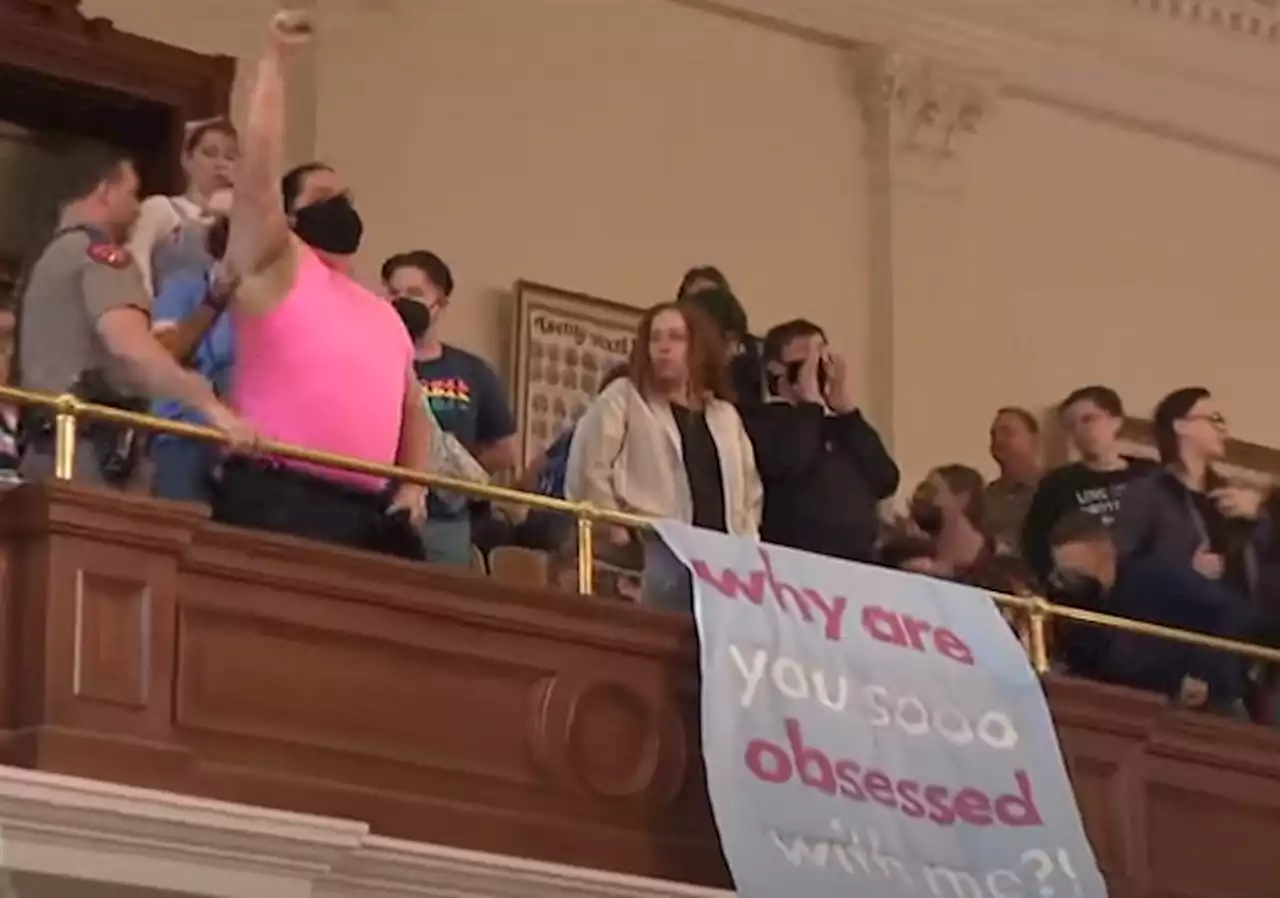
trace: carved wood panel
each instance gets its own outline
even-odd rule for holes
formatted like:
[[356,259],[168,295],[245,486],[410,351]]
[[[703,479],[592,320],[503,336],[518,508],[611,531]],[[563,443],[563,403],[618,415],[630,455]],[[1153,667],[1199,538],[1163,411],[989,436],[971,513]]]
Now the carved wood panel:
[[[382,834],[708,885],[728,885],[708,805],[698,743],[697,670],[690,620],[544,590],[516,590],[475,575],[210,525],[186,506],[61,486],[25,485],[0,498],[0,555],[7,555],[1,652],[8,659],[0,761],[241,802],[364,820]],[[1050,678],[1045,685],[1087,829],[1115,898],[1274,898],[1280,872],[1280,739],[1275,731],[1169,708],[1157,697],[1081,681]],[[76,687],[77,591],[98,593],[103,634],[123,648],[98,653],[95,690]],[[140,671],[136,649],[142,590],[152,601],[150,671]],[[138,682],[147,682],[145,707],[138,707]]]
[[[82,14],[78,0],[0,0],[0,77],[23,87],[4,99],[12,108],[0,107],[0,117],[17,115],[31,119],[34,126],[114,137],[143,154],[142,167],[150,175],[148,187],[155,190],[176,188],[180,180],[178,161],[184,122],[227,112],[236,62],[228,56],[208,56],[120,31],[106,18],[89,18]],[[120,133],[131,129],[145,132],[133,136]]]

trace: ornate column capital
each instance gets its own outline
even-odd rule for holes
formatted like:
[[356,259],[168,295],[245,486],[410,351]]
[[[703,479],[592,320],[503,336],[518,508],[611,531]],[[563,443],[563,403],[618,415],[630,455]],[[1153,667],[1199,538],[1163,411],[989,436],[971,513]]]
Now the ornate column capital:
[[891,151],[942,159],[954,156],[965,139],[977,133],[980,124],[991,112],[1000,87],[994,73],[963,68],[893,48],[866,46],[856,51],[856,84],[864,122],[870,134],[888,136]]

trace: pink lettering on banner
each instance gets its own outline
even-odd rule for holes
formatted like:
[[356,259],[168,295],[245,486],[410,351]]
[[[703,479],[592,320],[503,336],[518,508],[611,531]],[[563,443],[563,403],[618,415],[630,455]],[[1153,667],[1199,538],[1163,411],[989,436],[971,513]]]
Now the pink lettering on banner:
[[[912,894],[932,898],[1104,898],[1107,893],[1073,804],[1065,768],[1051,756],[1057,748],[1047,713],[1024,713],[1042,697],[1040,685],[998,615],[961,588],[663,522],[657,529],[692,570],[702,662],[703,752],[725,856],[742,895]],[[973,601],[972,612],[955,603]]]
[[842,638],[842,621],[848,602],[845,596],[836,596],[830,599],[810,588],[801,589],[778,579],[774,572],[771,558],[764,549],[759,549],[764,569],[750,572],[745,578],[732,570],[725,570],[717,576],[703,559],[691,559],[691,565],[696,576],[713,587],[728,599],[736,599],[740,594],[753,604],[759,606],[764,602],[766,585],[783,614],[798,614],[807,624],[815,621],[815,611],[822,617],[821,624],[826,638],[834,641]]
[[800,723],[796,718],[786,718],[787,747],[762,738],[751,739],[746,746],[744,761],[751,774],[762,782],[779,785],[797,781],[804,787],[857,802],[873,802],[912,818],[922,818],[941,826],[952,826],[958,821],[977,827],[1000,825],[1011,827],[1032,827],[1044,825],[1035,803],[1029,775],[1022,768],[1012,771],[1016,791],[993,796],[973,786],[951,787],[939,784],[924,783],[912,778],[894,779],[881,770],[865,768],[853,759],[833,759],[820,748],[805,743]]
[[[839,594],[829,598],[814,588],[798,587],[777,577],[770,554],[762,548],[759,552],[763,567],[744,574],[726,568],[717,574],[705,560],[693,558],[690,563],[696,577],[730,600],[745,599],[753,605],[761,606],[769,595],[784,614],[797,616],[806,623],[819,623],[826,639],[836,642],[844,637],[843,622],[849,599]],[[974,658],[970,647],[950,629],[937,626],[924,619],[872,605],[863,608],[860,624],[865,633],[880,642],[918,652],[933,653],[963,665],[974,665]]]
[[895,612],[879,606],[866,606],[862,613],[862,624],[864,631],[879,641],[920,652],[928,652],[931,646],[933,652],[963,665],[973,665],[974,661],[972,651],[960,637],[947,628],[939,628],[920,618]]

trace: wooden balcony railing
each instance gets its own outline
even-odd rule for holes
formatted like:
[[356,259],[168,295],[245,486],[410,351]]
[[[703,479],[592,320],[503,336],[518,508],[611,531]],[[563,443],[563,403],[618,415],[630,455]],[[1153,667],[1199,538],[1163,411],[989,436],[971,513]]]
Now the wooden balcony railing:
[[[0,762],[201,796],[367,821],[379,834],[712,886],[730,887],[706,796],[700,746],[696,634],[689,618],[543,586],[516,587],[466,571],[399,560],[211,522],[203,507],[54,481],[16,486],[0,503]],[[1045,688],[1088,833],[1115,898],[1273,898],[1280,878],[1280,803],[1280,736],[1268,729],[1175,709],[1157,696],[1046,674]],[[99,413],[63,398],[59,429],[69,443],[76,415]],[[547,504],[595,520],[606,516],[565,502]],[[208,438],[204,429],[169,426],[170,432]],[[492,499],[518,501],[510,491],[484,490]],[[1030,609],[1047,618],[1059,611],[1041,602]]]
[[[264,454],[451,490],[484,499],[570,514],[576,517],[578,592],[586,596],[593,593],[594,551],[594,524],[605,523],[640,529],[651,529],[646,517],[486,484],[479,484],[393,466],[376,464],[287,444],[264,440],[256,449]],[[1033,666],[1041,676],[1049,671],[1047,628],[1051,620],[1058,619],[1165,638],[1238,654],[1256,660],[1280,663],[1280,650],[1216,637],[1053,603],[1043,598],[990,593],[994,601],[1025,616],[1027,647]],[[54,410],[56,425],[56,478],[69,481],[75,469],[77,421],[81,417],[115,423],[147,431],[223,443],[225,436],[212,428],[86,403],[70,394],[56,396],[0,386],[0,401]]]

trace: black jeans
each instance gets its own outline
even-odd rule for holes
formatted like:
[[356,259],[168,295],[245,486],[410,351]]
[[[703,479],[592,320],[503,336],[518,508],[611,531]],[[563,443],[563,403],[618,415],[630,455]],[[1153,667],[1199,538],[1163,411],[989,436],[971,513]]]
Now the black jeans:
[[387,514],[391,496],[389,491],[373,493],[266,461],[234,457],[224,462],[213,493],[212,511],[214,520],[231,525],[299,536],[320,541],[422,561],[425,555],[420,535],[413,526],[406,511]]

